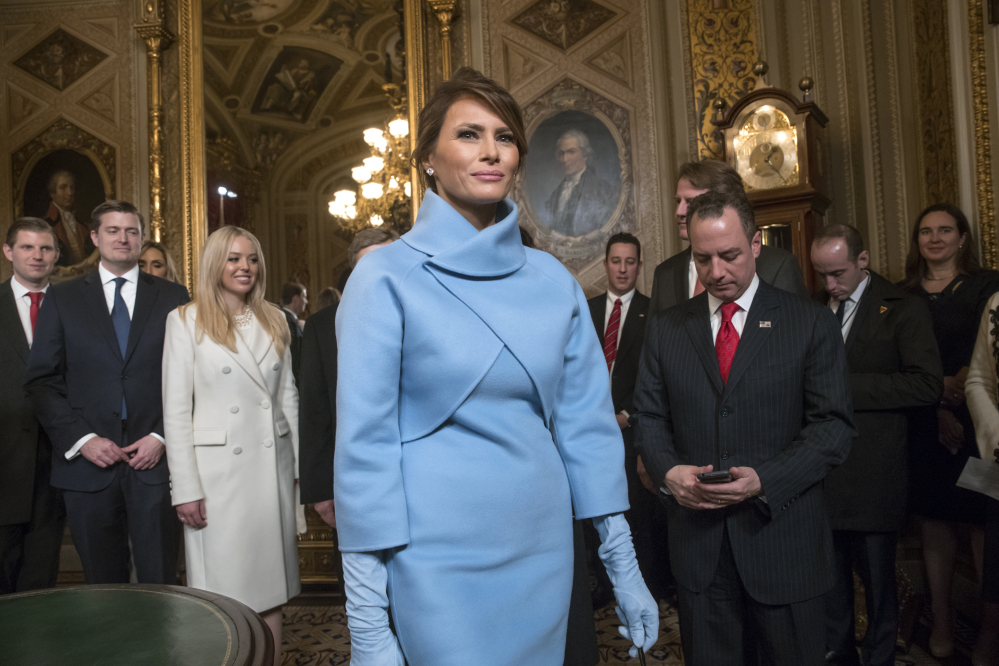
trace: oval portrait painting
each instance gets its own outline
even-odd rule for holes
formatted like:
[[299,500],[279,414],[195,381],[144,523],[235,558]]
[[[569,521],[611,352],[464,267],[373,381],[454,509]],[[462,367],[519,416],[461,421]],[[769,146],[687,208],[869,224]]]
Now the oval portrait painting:
[[580,237],[603,228],[610,220],[618,206],[621,192],[621,167],[619,146],[609,128],[593,114],[575,110],[568,110],[557,113],[541,122],[530,137],[524,185],[527,200],[536,220],[551,231],[569,237]]

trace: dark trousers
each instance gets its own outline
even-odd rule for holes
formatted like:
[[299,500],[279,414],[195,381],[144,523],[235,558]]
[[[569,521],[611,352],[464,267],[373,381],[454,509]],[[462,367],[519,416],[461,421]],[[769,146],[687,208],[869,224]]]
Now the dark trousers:
[[[899,617],[895,563],[898,535],[894,532],[871,532],[835,530],[833,536],[836,567],[836,580],[834,588],[825,596],[826,618],[826,648],[835,654],[834,663],[844,666],[894,666]],[[861,645],[861,657],[857,659],[854,610],[855,606],[854,571],[864,584],[868,627]]]
[[129,583],[129,538],[131,542],[138,583],[176,584],[176,565],[178,549],[177,511],[172,507],[168,484],[149,485],[140,480],[137,474],[126,462],[115,463],[115,475],[108,487],[96,492],[63,491],[71,534],[82,563],[87,584]]
[[642,484],[637,472],[637,452],[632,443],[633,436],[632,427],[622,431],[625,441],[625,467],[630,508],[624,515],[630,525],[639,568],[651,594],[658,600],[667,600],[670,585],[673,581],[669,559],[666,510],[658,496],[649,492]]
[[569,611],[564,666],[594,666],[599,662],[594,613],[590,593],[588,568],[581,521],[573,520],[574,561],[573,566],[573,581]]
[[982,600],[988,602],[999,603],[999,501],[989,498],[987,502],[987,512],[982,589]]
[[823,597],[785,605],[769,605],[758,602],[747,593],[737,569],[726,530],[715,576],[710,585],[700,593],[690,592],[678,581],[679,618],[685,666],[743,666],[750,663],[765,666],[824,666],[823,635]]
[[0,526],[0,595],[46,588],[54,586],[57,577],[66,516],[61,491],[51,486],[49,480],[51,467],[49,452],[41,447],[36,464],[31,514],[27,523]]

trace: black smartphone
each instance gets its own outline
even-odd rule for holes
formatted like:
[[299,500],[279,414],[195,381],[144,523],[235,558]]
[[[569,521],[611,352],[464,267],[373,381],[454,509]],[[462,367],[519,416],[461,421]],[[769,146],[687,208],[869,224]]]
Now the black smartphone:
[[721,470],[697,474],[697,479],[701,482],[707,484],[713,484],[726,483],[732,481],[732,474],[728,471]]

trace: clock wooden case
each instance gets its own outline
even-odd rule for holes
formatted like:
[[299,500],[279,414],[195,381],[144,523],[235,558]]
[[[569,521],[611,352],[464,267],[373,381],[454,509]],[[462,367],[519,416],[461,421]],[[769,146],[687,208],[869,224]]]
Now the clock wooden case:
[[788,92],[765,85],[760,85],[742,98],[715,125],[724,135],[725,159],[742,177],[748,195],[754,206],[757,225],[763,233],[763,243],[793,252],[800,263],[805,281],[810,291],[814,289],[814,274],[810,258],[810,247],[815,229],[822,226],[829,200],[823,191],[821,136],[828,119],[814,102],[801,102]]

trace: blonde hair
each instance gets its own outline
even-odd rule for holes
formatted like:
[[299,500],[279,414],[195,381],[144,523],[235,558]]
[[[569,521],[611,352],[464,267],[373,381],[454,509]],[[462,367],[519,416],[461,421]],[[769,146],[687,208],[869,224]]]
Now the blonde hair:
[[[236,332],[234,318],[225,301],[222,283],[222,277],[233,242],[240,236],[251,241],[258,258],[258,273],[252,289],[246,296],[246,302],[265,331],[271,338],[279,356],[283,357],[285,350],[290,342],[290,332],[286,319],[278,307],[264,300],[265,284],[265,264],[260,242],[251,232],[238,227],[227,225],[212,233],[208,238],[201,256],[195,298],[189,305],[196,305],[195,332],[199,343],[206,334],[212,341],[236,352]],[[187,305],[181,307],[181,316],[186,317]]]
[[173,282],[178,283],[176,266],[172,257],[164,245],[160,243],[151,240],[147,240],[142,245],[140,251],[140,257],[149,249],[153,249],[159,252],[163,255],[166,266],[166,274],[164,279]]

